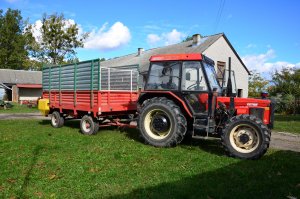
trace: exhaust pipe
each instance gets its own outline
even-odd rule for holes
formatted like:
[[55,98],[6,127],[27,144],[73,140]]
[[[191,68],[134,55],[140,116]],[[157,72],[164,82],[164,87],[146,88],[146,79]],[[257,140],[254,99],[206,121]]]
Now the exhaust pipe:
[[227,92],[226,95],[229,97],[233,96],[232,95],[232,88],[231,73],[231,57],[229,57],[228,60],[229,68],[228,77],[227,86],[227,90],[226,88]]

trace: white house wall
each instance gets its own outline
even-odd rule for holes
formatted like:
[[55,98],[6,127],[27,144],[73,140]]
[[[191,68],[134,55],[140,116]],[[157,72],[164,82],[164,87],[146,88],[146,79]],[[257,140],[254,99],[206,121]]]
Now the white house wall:
[[[219,61],[226,62],[226,69],[228,69],[228,57],[231,57],[231,64],[232,68],[235,72],[237,89],[242,89],[242,97],[248,97],[248,80],[249,76],[248,73],[234,53],[224,38],[225,37],[221,37],[207,49],[203,52],[203,54],[214,60],[216,65],[218,60]],[[216,66],[215,65],[216,68],[217,71],[217,66]]]

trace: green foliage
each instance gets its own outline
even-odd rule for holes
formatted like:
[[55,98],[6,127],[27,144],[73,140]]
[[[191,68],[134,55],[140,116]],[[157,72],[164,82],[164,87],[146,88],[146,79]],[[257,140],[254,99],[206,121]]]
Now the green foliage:
[[46,15],[45,13],[42,19],[41,36],[40,40],[36,43],[33,42],[32,49],[34,57],[36,57],[41,61],[45,63],[56,64],[62,64],[68,62],[65,60],[74,60],[76,53],[75,49],[83,46],[84,40],[88,37],[88,33],[79,34],[79,26],[75,23],[71,23],[64,18],[63,14],[59,14]]
[[260,97],[260,94],[267,89],[267,85],[269,84],[269,81],[268,81],[262,77],[261,76],[258,72],[254,71],[251,71],[251,76],[249,78],[249,97]]
[[300,113],[300,69],[298,68],[291,68],[283,67],[281,71],[277,71],[273,74],[272,83],[274,84],[273,86],[269,88],[270,94],[276,98],[277,100],[277,107],[278,105],[277,111],[281,113],[291,114],[292,113],[297,114],[295,113]]
[[188,36],[183,40],[181,41],[184,42],[192,40],[194,38],[192,36]]
[[273,75],[272,81],[274,84],[274,85],[270,90],[273,95],[278,94],[284,95],[288,94],[293,95],[296,97],[300,97],[300,68],[291,68],[283,67],[281,71],[275,71],[275,73]]
[[23,33],[24,27],[26,26],[26,22],[22,18],[20,10],[14,10],[9,8],[4,15],[2,10],[0,10],[0,64],[1,68],[17,69],[21,69],[25,68],[24,63],[27,58],[28,54],[27,49],[27,43],[30,35]]

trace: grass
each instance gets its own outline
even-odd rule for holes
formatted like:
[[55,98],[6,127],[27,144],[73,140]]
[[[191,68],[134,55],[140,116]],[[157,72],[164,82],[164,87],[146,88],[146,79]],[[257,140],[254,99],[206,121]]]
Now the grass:
[[300,134],[300,115],[275,115],[275,119],[274,128],[275,131],[286,132],[295,133]]
[[133,129],[124,131],[111,128],[107,129],[101,129],[96,136],[84,136],[79,133],[79,121],[69,121],[63,128],[55,129],[51,127],[49,121],[31,120],[7,120],[0,122],[0,198],[149,198],[273,198],[286,198],[290,196],[300,197],[300,154],[295,152],[269,150],[267,154],[259,160],[253,161],[246,161],[230,158],[224,155],[223,150],[217,141],[198,141],[182,144],[175,148],[155,148],[141,143],[137,131]]
[[13,105],[13,107],[9,109],[3,110],[5,109],[0,109],[0,114],[3,113],[27,113],[38,112],[38,111],[37,107],[30,108],[26,106],[28,105],[21,105],[17,103],[12,103]]

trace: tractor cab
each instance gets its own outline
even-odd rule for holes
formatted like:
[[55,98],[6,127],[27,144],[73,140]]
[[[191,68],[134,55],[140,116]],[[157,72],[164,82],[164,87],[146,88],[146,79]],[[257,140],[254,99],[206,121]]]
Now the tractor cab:
[[148,76],[148,80],[145,86],[145,91],[149,92],[153,91],[162,92],[160,93],[170,92],[186,102],[188,108],[192,115],[202,117],[208,116],[211,111],[209,108],[209,99],[212,98],[214,92],[221,96],[222,89],[217,79],[217,76],[214,67],[214,61],[201,54],[180,54],[178,55],[162,55],[152,56],[150,60],[150,66]]
[[181,55],[174,55],[152,56],[150,60],[151,64],[149,70],[148,76],[148,80],[146,84],[145,90],[169,90],[173,91],[202,92],[212,92],[213,90],[217,90],[221,93],[221,88],[217,80],[216,75],[214,68],[214,62],[210,59],[200,54],[190,54],[186,55],[185,54]]

